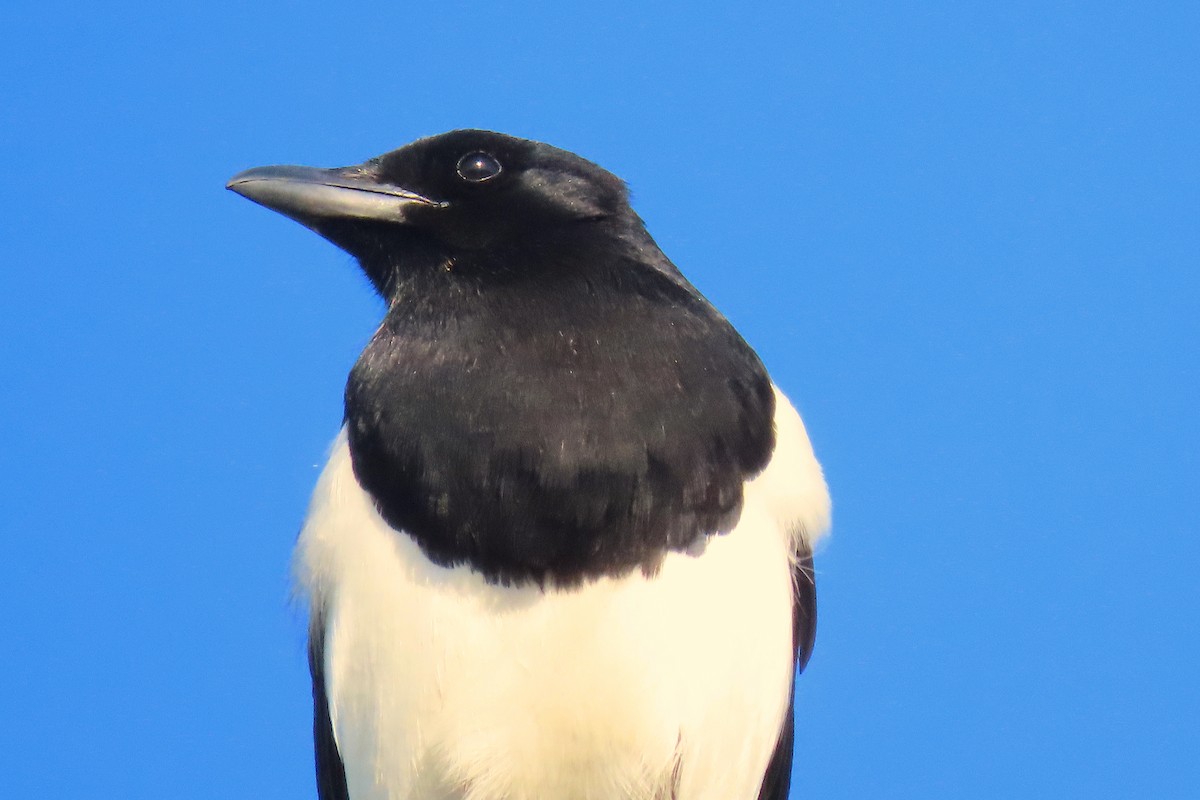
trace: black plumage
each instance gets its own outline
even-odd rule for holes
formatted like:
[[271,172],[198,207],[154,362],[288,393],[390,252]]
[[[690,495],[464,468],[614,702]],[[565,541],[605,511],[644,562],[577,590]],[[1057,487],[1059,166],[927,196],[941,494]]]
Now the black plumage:
[[[666,270],[627,274],[632,253],[612,251],[613,231],[646,239],[636,218],[585,220],[562,242],[533,241],[530,246],[444,254],[396,279],[387,316],[351,373],[346,395],[346,412],[356,473],[394,527],[412,532],[432,559],[441,564],[466,563],[503,582],[551,579],[561,584],[640,567],[651,570],[664,551],[686,549],[707,534],[727,531],[737,519],[743,481],[763,468],[773,445],[773,398],[763,366],[735,332],[681,277]],[[504,273],[498,264],[522,264],[517,274]]]

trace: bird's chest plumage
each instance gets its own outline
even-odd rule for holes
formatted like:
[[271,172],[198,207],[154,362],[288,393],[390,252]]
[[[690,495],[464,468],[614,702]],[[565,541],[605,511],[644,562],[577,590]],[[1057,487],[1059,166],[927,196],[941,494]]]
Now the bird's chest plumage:
[[324,624],[324,667],[333,728],[352,800],[459,798],[474,800],[647,800],[654,798],[733,800],[755,797],[786,711],[792,670],[790,534],[779,526],[767,495],[749,486],[738,527],[690,553],[671,552],[653,576],[637,570],[560,589],[495,586],[467,567],[440,567],[431,562],[412,539],[388,526],[357,482],[343,432],[318,485],[297,554],[301,577]]
[[437,303],[396,304],[351,373],[346,392],[346,421],[355,474],[391,527],[408,532],[436,564],[469,563],[488,578],[507,583],[527,581],[563,584],[655,566],[665,552],[688,549],[706,534],[727,532],[738,518],[743,482],[763,468],[773,445],[771,385],[761,363],[729,325],[697,296],[665,280],[603,289],[602,275],[593,279],[581,268],[545,287],[527,282],[468,294],[465,280],[413,289],[414,296],[437,295]]

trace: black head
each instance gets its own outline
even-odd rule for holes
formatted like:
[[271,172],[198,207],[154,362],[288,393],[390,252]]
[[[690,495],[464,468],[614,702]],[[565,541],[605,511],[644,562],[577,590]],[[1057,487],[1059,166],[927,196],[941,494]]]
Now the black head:
[[486,270],[488,260],[510,265],[542,261],[537,257],[514,258],[514,252],[546,255],[567,238],[577,250],[582,236],[645,236],[640,222],[630,208],[623,181],[595,164],[569,152],[545,144],[482,130],[460,130],[422,139],[356,166],[332,169],[286,166],[251,169],[231,178],[227,188],[305,225],[356,257],[382,295],[390,295],[398,270],[440,269],[448,265]]

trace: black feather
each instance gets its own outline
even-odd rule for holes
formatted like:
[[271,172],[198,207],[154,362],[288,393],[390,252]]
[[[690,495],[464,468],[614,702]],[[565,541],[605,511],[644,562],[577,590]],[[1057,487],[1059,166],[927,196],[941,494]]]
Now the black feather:
[[[811,552],[807,548],[799,554],[793,573],[793,639],[794,661],[797,672],[802,672],[811,656],[815,640],[817,615],[814,566]],[[786,714],[777,743],[763,780],[758,800],[786,800],[790,786],[794,747],[794,685],[793,681]]]
[[314,717],[313,723],[316,775],[319,800],[349,800],[344,765],[336,744],[331,720],[324,673],[324,621],[322,615],[314,611],[310,621],[308,657],[312,685]]

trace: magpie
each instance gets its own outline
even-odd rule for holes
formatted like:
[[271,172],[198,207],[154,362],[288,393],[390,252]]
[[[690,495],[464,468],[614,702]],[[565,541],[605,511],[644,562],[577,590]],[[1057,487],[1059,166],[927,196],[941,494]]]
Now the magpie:
[[387,306],[382,321],[348,375],[342,425],[316,486],[296,549],[296,580],[308,602],[318,794],[324,800],[780,800],[789,790],[793,743],[792,682],[813,648],[816,618],[812,550],[830,522],[830,497],[801,419],[747,343],[660,250],[631,206],[624,182],[590,161],[546,144],[481,130],[458,130],[417,141],[356,166],[332,169],[272,165],[239,173],[226,188],[300,223],[352,255]]

